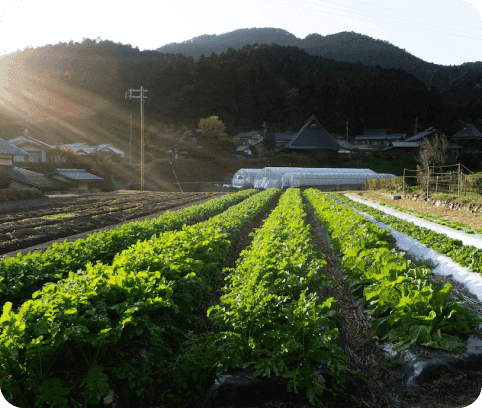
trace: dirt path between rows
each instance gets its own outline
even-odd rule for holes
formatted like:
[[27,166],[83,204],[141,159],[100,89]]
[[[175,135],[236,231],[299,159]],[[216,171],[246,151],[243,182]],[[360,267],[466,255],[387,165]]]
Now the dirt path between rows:
[[43,252],[54,243],[71,242],[81,239],[85,239],[92,234],[101,231],[108,231],[126,224],[139,221],[142,221],[146,219],[158,217],[167,211],[175,211],[205,202],[223,195],[218,195],[214,197],[210,197],[191,202],[175,207],[167,209],[157,213],[130,220],[112,225],[96,229],[70,236],[53,240],[40,244],[35,245],[28,248],[20,249],[16,250],[0,255],[0,258],[15,257],[19,252],[21,255],[25,255],[31,252],[38,251]]

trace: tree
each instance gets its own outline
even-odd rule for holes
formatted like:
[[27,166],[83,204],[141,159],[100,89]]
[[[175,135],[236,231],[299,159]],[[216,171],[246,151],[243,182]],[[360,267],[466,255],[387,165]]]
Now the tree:
[[427,90],[430,91],[435,91],[435,86],[433,78],[433,74],[430,79],[428,84],[427,85]]
[[[430,140],[426,137],[426,142],[419,150],[419,155],[417,159],[421,165],[420,171],[423,173],[419,175],[419,182],[426,182],[425,176],[426,176],[428,168],[432,165],[443,166],[448,156],[448,151],[447,151],[449,142],[447,136],[443,135],[439,138],[438,131],[435,136]],[[438,168],[440,173],[441,167]]]
[[276,145],[276,140],[274,136],[272,131],[263,139],[263,143],[265,150],[270,151],[274,150],[274,149]]
[[198,127],[201,129],[201,136],[205,139],[219,139],[227,137],[227,135],[225,132],[226,127],[224,123],[220,120],[219,120],[218,116],[210,116],[212,117],[200,119]]

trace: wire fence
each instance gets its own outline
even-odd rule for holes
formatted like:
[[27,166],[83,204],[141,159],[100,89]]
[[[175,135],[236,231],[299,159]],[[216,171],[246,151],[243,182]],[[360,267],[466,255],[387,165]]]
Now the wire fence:
[[410,170],[405,168],[403,176],[403,192],[406,193],[410,191],[410,186],[417,186],[423,191],[423,195],[428,199],[431,193],[438,193],[457,194],[460,201],[460,194],[465,194],[476,191],[471,186],[469,178],[469,174],[475,174],[460,163],[451,165],[438,166],[432,165],[425,169]]

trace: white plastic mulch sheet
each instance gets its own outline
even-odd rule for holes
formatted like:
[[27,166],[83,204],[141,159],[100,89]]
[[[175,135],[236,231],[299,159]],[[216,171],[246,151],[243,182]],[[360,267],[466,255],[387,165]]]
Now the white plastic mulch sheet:
[[407,221],[412,222],[416,225],[430,229],[434,231],[445,235],[451,238],[461,240],[465,246],[471,245],[482,250],[482,235],[478,234],[468,234],[462,231],[453,229],[424,219],[419,218],[410,214],[404,213],[388,207],[362,199],[360,197],[350,194],[344,194],[349,198],[353,200],[385,212],[386,214],[396,216],[396,217]]
[[[448,257],[437,252],[427,247],[416,240],[402,233],[395,230],[390,226],[376,220],[367,214],[356,211],[381,228],[388,228],[395,239],[397,248],[422,261],[431,260],[436,267],[432,269],[432,273],[445,276],[452,275],[452,279],[464,284],[468,291],[475,295],[482,303],[482,277],[479,273],[470,272],[467,267],[462,267]],[[345,195],[354,200],[378,209],[390,215],[413,222],[418,225],[446,235],[452,238],[461,240],[466,245],[472,245],[478,248],[482,248],[482,239],[419,218],[364,200],[349,194]],[[465,235],[464,239],[461,238],[461,234]],[[449,230],[450,235],[444,231]]]

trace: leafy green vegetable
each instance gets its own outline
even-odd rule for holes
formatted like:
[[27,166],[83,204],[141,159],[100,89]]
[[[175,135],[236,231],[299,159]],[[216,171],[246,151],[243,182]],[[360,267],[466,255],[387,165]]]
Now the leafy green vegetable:
[[[446,350],[461,351],[465,345],[458,336],[469,333],[482,319],[478,318],[476,313],[466,308],[462,301],[449,298],[453,287],[448,283],[444,286],[429,283],[430,269],[423,267],[414,267],[411,261],[405,261],[402,255],[394,252],[386,242],[391,242],[388,238],[382,239],[381,235],[386,234],[388,230],[383,230],[346,206],[339,205],[316,190],[308,189],[305,194],[313,210],[326,229],[340,257],[351,288],[363,288],[362,302],[372,314],[372,328],[380,339],[388,338],[395,343],[393,348],[400,350],[419,345],[425,345]],[[433,239],[431,235],[427,233],[427,239]]]
[[185,328],[197,326],[198,308],[201,298],[210,293],[219,278],[218,269],[225,265],[229,248],[236,240],[240,230],[248,225],[258,213],[265,211],[279,191],[271,189],[254,195],[239,204],[212,218],[194,225],[185,225],[181,231],[169,231],[137,243],[115,256],[112,265],[88,263],[84,270],[76,273],[70,272],[66,278],[47,285],[14,311],[10,302],[5,304],[0,319],[0,387],[14,403],[19,397],[18,388],[24,396],[34,391],[35,396],[29,396],[37,403],[46,403],[46,392],[42,385],[47,379],[60,390],[74,390],[89,403],[97,404],[114,382],[124,378],[139,396],[151,395],[160,384],[171,376],[175,359],[180,352]]

